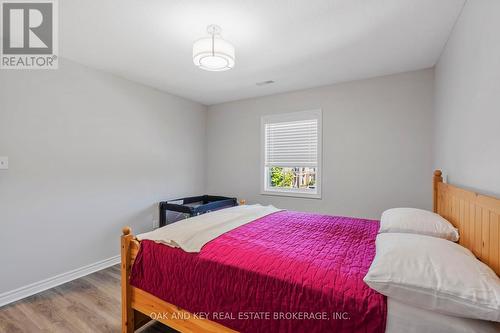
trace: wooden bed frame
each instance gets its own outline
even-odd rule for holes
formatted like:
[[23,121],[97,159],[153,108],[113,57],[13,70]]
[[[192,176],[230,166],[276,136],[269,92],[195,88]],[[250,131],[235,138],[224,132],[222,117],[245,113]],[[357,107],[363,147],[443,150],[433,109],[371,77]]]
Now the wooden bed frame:
[[[459,244],[469,249],[482,261],[500,275],[500,199],[486,196],[454,186],[443,183],[441,170],[435,170],[433,180],[433,210],[449,221],[460,231],[460,239]],[[153,318],[181,332],[212,332],[223,333],[236,331],[205,318],[198,317],[193,314],[130,285],[129,280],[130,270],[139,250],[140,243],[132,233],[130,227],[124,227],[121,239],[121,275],[122,313],[122,333],[131,333],[148,323]]]
[[500,199],[483,195],[455,186],[449,184],[443,183],[442,172],[437,169],[434,174],[434,211],[448,220],[459,230],[460,236],[459,244],[471,250],[477,258],[489,266],[500,276]]
[[130,227],[124,227],[121,239],[121,283],[122,305],[122,333],[129,333],[133,332],[146,324],[154,318],[166,325],[181,332],[220,332],[222,333],[235,331],[215,322],[211,321],[207,319],[198,317],[191,313],[158,298],[153,295],[133,286],[129,282],[130,270],[139,250],[140,242],[132,235]]

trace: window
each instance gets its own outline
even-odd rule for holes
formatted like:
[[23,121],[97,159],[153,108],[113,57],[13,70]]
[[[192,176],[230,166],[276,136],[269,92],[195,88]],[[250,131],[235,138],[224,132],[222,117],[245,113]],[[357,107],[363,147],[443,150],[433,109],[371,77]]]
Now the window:
[[261,190],[262,194],[293,196],[302,197],[321,198],[321,110],[315,110],[293,113],[272,115],[262,117],[261,129],[262,143],[262,168]]

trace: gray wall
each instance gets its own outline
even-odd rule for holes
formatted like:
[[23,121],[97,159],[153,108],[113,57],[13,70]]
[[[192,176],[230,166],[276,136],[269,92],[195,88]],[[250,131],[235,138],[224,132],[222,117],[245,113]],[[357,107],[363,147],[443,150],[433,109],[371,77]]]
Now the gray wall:
[[206,107],[171,95],[63,60],[58,71],[0,71],[0,155],[9,155],[10,170],[0,170],[0,293],[111,257],[119,254],[119,236],[124,225],[130,225],[138,232],[150,230],[157,219],[155,202],[172,196],[197,194],[204,192],[204,150]]
[[436,89],[435,98],[435,166],[443,169],[447,175],[449,182],[494,195],[500,196],[500,44],[499,40],[500,24],[500,2],[496,0],[475,0],[467,2],[439,62],[436,67],[435,80]]
[[[207,131],[207,164],[206,179],[208,192],[217,194],[234,195],[249,201],[275,205],[282,208],[309,211],[317,211],[331,214],[377,218],[384,209],[397,206],[431,208],[433,69],[396,75],[241,101],[212,106],[208,108]],[[323,109],[323,199],[305,199],[260,195],[260,117],[267,114],[315,109]]]

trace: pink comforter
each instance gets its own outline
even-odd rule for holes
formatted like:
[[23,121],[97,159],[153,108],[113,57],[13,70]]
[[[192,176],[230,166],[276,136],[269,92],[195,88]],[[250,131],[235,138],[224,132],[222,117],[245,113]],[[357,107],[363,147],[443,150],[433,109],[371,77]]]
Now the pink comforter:
[[368,287],[362,280],[375,256],[375,239],[379,225],[377,221],[286,211],[282,211],[264,217],[226,233],[206,244],[199,253],[187,253],[182,250],[146,240],[141,242],[141,248],[132,269],[131,284],[183,309],[242,332],[385,332],[387,308],[385,297]]

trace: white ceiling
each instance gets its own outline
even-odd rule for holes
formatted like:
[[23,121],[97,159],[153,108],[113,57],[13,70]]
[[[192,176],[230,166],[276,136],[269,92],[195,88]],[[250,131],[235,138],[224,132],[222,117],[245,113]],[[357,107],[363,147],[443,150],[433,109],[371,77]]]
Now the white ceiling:
[[[147,85],[209,105],[234,100],[413,70],[431,67],[436,63],[465,0],[222,0],[60,0],[60,43],[61,56]],[[192,62],[192,43],[204,35],[208,24],[218,24],[223,28],[223,37],[236,46],[236,67],[225,72],[207,72],[195,67]],[[258,81],[275,80],[274,85],[256,86]]]

